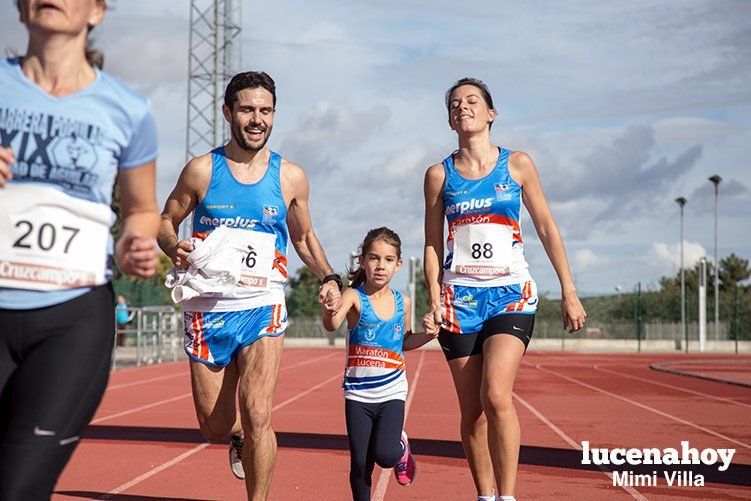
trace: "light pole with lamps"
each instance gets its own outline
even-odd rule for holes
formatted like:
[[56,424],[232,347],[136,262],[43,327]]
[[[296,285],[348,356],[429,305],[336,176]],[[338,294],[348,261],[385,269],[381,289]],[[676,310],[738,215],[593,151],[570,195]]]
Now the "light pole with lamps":
[[680,206],[680,270],[681,292],[681,323],[685,340],[685,351],[688,352],[688,337],[686,321],[685,284],[684,259],[684,207],[687,201],[686,197],[680,197],[675,199],[675,202]]
[[719,263],[718,260],[718,205],[719,185],[723,179],[720,176],[715,174],[707,179],[714,184],[714,230],[715,228],[714,237],[714,301],[715,305],[714,312],[714,338],[715,340],[719,339],[718,335],[719,329],[719,299],[718,276]]

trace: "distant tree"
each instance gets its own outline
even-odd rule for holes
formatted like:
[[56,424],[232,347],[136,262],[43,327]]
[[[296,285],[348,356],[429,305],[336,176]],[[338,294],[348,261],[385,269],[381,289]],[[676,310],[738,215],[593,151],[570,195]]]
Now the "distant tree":
[[318,317],[321,313],[320,305],[318,302],[318,295],[320,282],[313,272],[308,267],[301,267],[289,279],[288,283],[287,306],[290,317]]
[[421,324],[422,318],[430,309],[430,302],[429,291],[424,276],[424,271],[419,258],[416,262],[415,278],[416,282],[415,299],[415,306],[414,304],[416,325],[412,327],[414,332],[422,330]]
[[720,286],[722,290],[733,290],[738,283],[747,280],[751,275],[751,268],[749,268],[749,260],[739,257],[733,253],[719,261],[719,274]]
[[[286,299],[288,312],[291,317],[318,317],[321,313],[321,306],[318,301],[320,281],[310,269],[306,267],[301,267],[288,279]],[[344,286],[346,287],[346,273],[339,273],[343,278]]]
[[[113,187],[112,199],[110,207],[116,217],[114,222],[110,230],[114,242],[116,243],[119,239],[122,232],[123,223],[121,215],[120,204],[120,195],[119,184],[117,181]],[[124,277],[118,266],[115,262],[114,271],[114,278],[117,279]]]
[[[158,256],[159,260],[155,275],[147,278],[128,276],[123,275],[115,261],[113,278],[118,292],[124,294],[131,305],[172,304],[169,291],[164,285],[167,273],[173,266],[172,260],[159,250]],[[122,234],[123,224],[120,206],[120,194],[119,183],[116,182],[113,188],[112,199],[110,207],[117,217],[110,230],[113,239],[116,243]]]

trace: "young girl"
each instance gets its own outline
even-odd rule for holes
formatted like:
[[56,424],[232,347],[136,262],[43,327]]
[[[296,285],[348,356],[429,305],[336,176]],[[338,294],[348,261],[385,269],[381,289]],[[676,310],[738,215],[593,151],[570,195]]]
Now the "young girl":
[[342,308],[335,312],[322,311],[323,326],[330,331],[337,329],[346,318],[349,329],[347,344],[348,351],[344,382],[345,411],[351,458],[350,483],[354,501],[370,500],[371,476],[375,463],[384,468],[394,468],[395,479],[402,485],[409,485],[415,477],[416,467],[403,426],[407,386],[405,360],[402,351],[418,348],[435,337],[438,333],[412,333],[409,320],[411,306],[408,299],[389,287],[392,276],[402,265],[400,237],[390,229],[383,227],[369,231],[360,247],[359,268],[350,271],[351,287],[342,294]]

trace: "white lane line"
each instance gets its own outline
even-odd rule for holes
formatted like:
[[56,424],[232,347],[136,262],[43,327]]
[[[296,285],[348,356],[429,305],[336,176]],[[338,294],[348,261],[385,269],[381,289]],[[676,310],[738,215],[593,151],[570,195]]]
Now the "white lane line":
[[[210,443],[203,443],[162,464],[137,477],[130,481],[115,488],[96,499],[110,499],[114,496],[140,483],[189,457],[211,445]],[[337,374],[326,380],[278,404],[272,408],[272,412],[277,410],[322,387],[336,379],[342,377],[339,371]]]
[[[516,392],[512,392],[512,396],[529,410],[533,414],[574,449],[581,451],[583,447],[559,428],[535,408],[525,400],[519,396]],[[629,486],[625,485],[620,486],[634,498],[643,501],[648,499],[636,490]],[[602,466],[597,465],[600,470],[612,480],[613,478],[613,474]]]
[[295,368],[306,365],[328,358],[332,357],[336,355],[342,355],[338,352],[333,352],[335,353],[330,353],[301,362],[293,365],[280,368],[279,372],[283,372],[283,371]]
[[104,500],[110,499],[114,496],[134,486],[166,469],[209,446],[211,443],[203,443],[181,454],[173,459],[154,468],[140,476],[130,481],[115,488],[108,493],[101,496],[95,499]]
[[111,390],[129,387],[145,384],[156,381],[168,379],[189,374],[184,371],[181,372],[147,379],[138,381],[108,386],[107,391]]
[[[407,418],[416,391],[424,361],[426,351],[421,349],[421,355],[415,375],[412,382],[405,406],[405,413],[404,420],[406,425]],[[383,501],[393,469],[389,468],[390,469],[382,469],[373,496],[373,501]]]
[[278,404],[272,408],[272,412],[277,410],[320,388],[339,378],[340,379],[344,378],[341,371],[336,374],[330,378],[302,392],[297,395],[286,400]]
[[134,366],[126,367],[118,369],[111,371],[111,374],[116,374],[127,373],[135,371],[145,371],[151,369],[159,369],[169,365],[178,364],[182,363],[182,360],[178,360],[176,361],[164,362],[160,364],[153,364],[138,366]]
[[543,367],[539,363],[535,367],[539,370],[551,374],[579,385],[628,403],[680,423],[738,445],[747,449],[751,449],[751,445],[739,441],[720,433],[710,429],[664,412],[649,406],[586,383]]
[[751,408],[751,405],[731,399],[684,388],[677,386],[631,375],[622,373],[599,367],[599,365],[593,365],[595,370],[636,380],[642,381],[647,383],[672,389],[679,391],[720,401],[740,406]]
[[[94,424],[145,410],[161,405],[173,402],[192,395],[193,392],[166,399],[142,406],[118,413],[98,418],[91,421],[90,424]],[[329,354],[280,369],[279,373],[285,370],[294,368],[312,363],[316,361],[330,357],[336,354]],[[173,377],[180,374],[168,376],[147,380],[143,382],[149,382],[158,379],[169,377]],[[128,383],[131,385],[141,383]]]
[[[135,386],[161,380],[168,379],[185,375],[189,375],[189,372],[181,371],[181,372],[168,375],[160,376],[143,380],[113,385],[107,387],[107,390],[111,390]],[[293,365],[280,368],[279,372],[295,368],[313,363],[323,359],[330,358],[338,353],[328,353],[328,354],[310,359]]]
[[113,419],[119,417],[131,414],[145,410],[182,399],[191,396],[192,392],[184,394],[174,397],[156,402],[142,406],[118,413],[101,417],[91,421],[90,424],[97,424],[97,423]]

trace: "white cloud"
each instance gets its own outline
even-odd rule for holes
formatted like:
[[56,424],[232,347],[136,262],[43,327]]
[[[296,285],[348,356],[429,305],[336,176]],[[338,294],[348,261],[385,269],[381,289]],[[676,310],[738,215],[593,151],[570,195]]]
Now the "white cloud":
[[685,116],[676,116],[656,121],[653,125],[656,143],[662,147],[673,148],[685,148],[701,143],[720,141],[737,130],[737,126],[724,122],[699,117]]
[[[680,269],[680,243],[673,244],[669,244],[662,242],[654,242],[645,257],[645,259],[651,267],[658,269],[663,269],[668,268],[672,271],[676,271]],[[703,257],[707,257],[707,251],[699,242],[684,242],[684,268],[691,268]]]
[[298,119],[297,127],[283,136],[281,143],[281,150],[291,161],[302,162],[314,168],[326,151],[336,150],[337,152],[348,151],[358,147],[380,129],[390,117],[390,110],[383,106],[375,106],[365,111],[357,111],[345,102],[320,101],[303,112]]
[[588,248],[578,250],[575,254],[574,261],[577,272],[582,273],[604,267],[609,264],[609,259],[601,257],[597,255],[589,248]]
[[425,143],[419,142],[406,145],[388,154],[384,160],[379,161],[371,166],[364,175],[355,180],[355,184],[363,188],[367,187],[376,188],[380,190],[395,190],[400,191],[406,185],[413,186],[422,186],[422,178],[427,167],[438,159],[441,154]]

